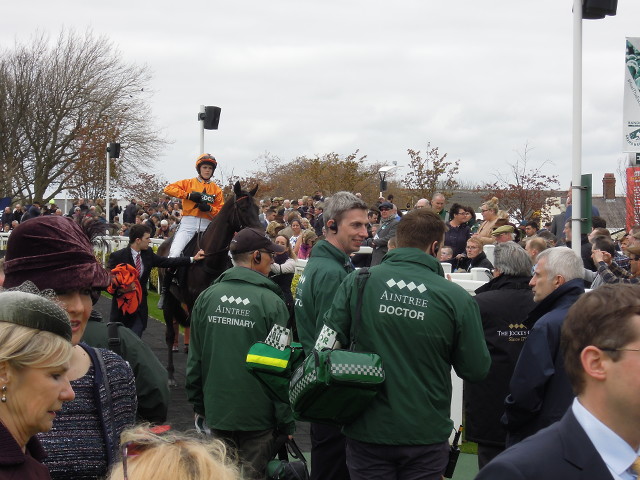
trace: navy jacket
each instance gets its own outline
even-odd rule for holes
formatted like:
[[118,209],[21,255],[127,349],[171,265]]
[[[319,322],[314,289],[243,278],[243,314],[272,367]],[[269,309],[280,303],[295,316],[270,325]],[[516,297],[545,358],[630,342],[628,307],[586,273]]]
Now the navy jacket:
[[583,279],[574,279],[562,285],[541,301],[528,316],[527,322],[536,323],[531,330],[521,352],[510,383],[510,393],[505,400],[505,413],[501,420],[508,430],[506,446],[508,447],[516,443],[559,420],[569,408],[574,396],[571,386],[565,371],[562,353],[560,349],[560,338],[561,328],[569,308],[584,292]]
[[465,428],[467,440],[484,444],[504,447],[507,434],[499,420],[504,412],[504,400],[509,392],[509,383],[519,356],[533,324],[527,322],[527,317],[536,305],[529,284],[531,277],[522,277],[507,275],[500,275],[476,290],[474,300],[478,303],[486,342],[491,358],[491,367],[486,378],[478,383],[465,382],[464,394],[466,421]]

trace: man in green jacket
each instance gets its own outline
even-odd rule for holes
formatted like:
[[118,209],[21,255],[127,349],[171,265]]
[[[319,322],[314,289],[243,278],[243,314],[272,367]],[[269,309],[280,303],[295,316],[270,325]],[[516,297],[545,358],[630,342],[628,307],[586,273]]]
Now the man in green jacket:
[[192,313],[190,346],[187,363],[186,389],[188,398],[197,416],[203,416],[213,435],[237,449],[247,479],[264,479],[267,464],[271,457],[276,431],[292,435],[295,425],[289,406],[269,399],[258,381],[246,369],[246,354],[253,343],[265,340],[274,325],[286,326],[289,314],[280,289],[268,276],[275,253],[282,253],[286,248],[273,243],[260,228],[245,228],[239,232],[229,246],[235,266],[224,273],[198,297]]
[[[453,428],[450,412],[452,390],[451,366],[463,380],[481,381],[489,371],[490,359],[485,342],[478,306],[462,288],[444,278],[436,255],[444,240],[445,225],[436,213],[427,209],[418,209],[406,214],[399,223],[396,234],[398,247],[387,254],[380,265],[372,267],[363,294],[361,322],[357,334],[357,351],[374,352],[382,358],[386,378],[382,389],[363,414],[343,429],[347,439],[347,461],[352,480],[392,478],[400,480],[440,480],[448,461],[448,439]],[[332,347],[335,339],[346,348],[350,343],[358,289],[357,272],[346,277],[338,289],[331,308],[324,317],[325,331],[329,340],[318,342],[315,348]]]
[[[358,251],[362,243],[367,237],[368,209],[363,201],[349,192],[337,192],[326,201],[323,216],[325,220],[325,240],[319,242],[313,247],[312,254],[299,280],[296,292],[295,305],[295,315],[300,341],[306,353],[310,353],[322,326],[324,314],[328,311],[332,303],[336,288],[347,275],[354,270],[349,255]],[[311,459],[312,467],[311,480],[349,480],[349,474],[346,466],[345,447],[345,438],[337,427],[311,423]]]

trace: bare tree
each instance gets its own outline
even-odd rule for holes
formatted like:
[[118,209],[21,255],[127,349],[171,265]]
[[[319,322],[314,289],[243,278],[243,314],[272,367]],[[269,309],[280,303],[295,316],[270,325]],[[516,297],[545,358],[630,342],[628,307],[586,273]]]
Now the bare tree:
[[135,198],[147,202],[152,202],[156,201],[164,195],[164,189],[169,183],[163,176],[147,172],[140,172],[130,182],[122,185],[121,190],[126,198]]
[[452,162],[447,160],[447,153],[440,155],[438,147],[432,147],[428,142],[423,156],[420,151],[410,149],[406,150],[410,158],[409,167],[409,171],[404,178],[404,183],[407,190],[418,198],[424,198],[431,199],[435,193],[441,193],[448,199],[458,187],[458,183],[455,177],[458,172],[459,160]]
[[104,37],[95,37],[89,30],[83,35],[70,31],[63,31],[51,46],[47,35],[37,35],[30,44],[16,43],[13,49],[0,53],[0,152],[6,170],[12,172],[12,194],[26,201],[51,199],[63,190],[77,190],[94,173],[105,168],[104,160],[105,134],[116,135],[110,141],[117,141],[122,144],[123,161],[114,172],[114,183],[126,175],[152,166],[152,154],[156,147],[164,142],[153,129],[148,102],[150,75],[146,67],[124,64],[116,48]]
[[518,157],[515,163],[510,163],[508,173],[495,173],[496,182],[486,183],[478,187],[478,191],[488,192],[485,198],[488,199],[494,197],[498,198],[501,210],[507,211],[520,222],[536,217],[540,217],[544,209],[550,207],[555,203],[552,197],[560,186],[557,175],[545,175],[542,170],[551,162],[545,161],[535,168],[529,165],[531,147],[526,143],[523,152],[516,152]]

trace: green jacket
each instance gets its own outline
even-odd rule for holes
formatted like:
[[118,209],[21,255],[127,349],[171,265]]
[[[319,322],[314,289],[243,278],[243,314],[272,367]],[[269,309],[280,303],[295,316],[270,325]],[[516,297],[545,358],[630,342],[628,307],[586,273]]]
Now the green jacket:
[[[370,269],[370,275],[363,296],[361,325],[357,333],[356,351],[376,352],[382,359],[386,378],[382,390],[363,414],[351,424],[344,427],[345,435],[356,440],[377,444],[402,445],[423,445],[443,442],[448,438],[453,428],[450,412],[452,390],[451,379],[451,366],[463,380],[481,381],[489,371],[490,361],[477,304],[465,290],[444,278],[441,266],[433,257],[415,248],[397,248],[387,254],[380,265]],[[331,308],[325,316],[324,323],[337,333],[337,338],[346,348],[353,336],[352,325],[357,297],[357,272],[348,276],[339,287]]]
[[[170,397],[168,383],[168,375],[167,371],[150,348],[130,329],[120,325],[117,330],[118,336],[120,340],[119,355],[128,362],[134,373],[138,403],[137,416],[140,421],[160,424],[166,421]],[[93,347],[110,349],[108,327],[106,323],[102,323],[93,313],[88,323],[82,338],[83,342]]]
[[306,354],[311,352],[323,324],[322,320],[324,315],[329,309],[332,303],[336,288],[342,281],[354,268],[349,258],[345,253],[323,239],[313,247],[312,254],[297,284],[295,299],[295,317],[300,341]]
[[275,403],[267,397],[257,379],[248,372],[246,365],[246,356],[249,349],[255,342],[264,341],[275,323],[286,327],[289,314],[280,289],[274,282],[261,274],[245,267],[235,267],[225,272],[199,296],[194,306],[191,318],[191,338],[186,370],[186,387],[188,399],[198,414],[204,415],[208,426],[215,429],[233,431],[246,431],[265,430],[278,427],[288,433],[293,433],[295,426],[289,406],[282,403]]

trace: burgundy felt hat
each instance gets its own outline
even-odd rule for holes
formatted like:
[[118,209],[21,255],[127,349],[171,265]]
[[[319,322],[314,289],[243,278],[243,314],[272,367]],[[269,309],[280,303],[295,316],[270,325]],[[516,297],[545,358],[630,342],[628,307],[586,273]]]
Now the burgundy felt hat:
[[58,291],[91,288],[106,288],[110,282],[110,274],[96,259],[91,242],[80,226],[70,218],[52,215],[33,218],[18,225],[11,233],[8,241],[4,267],[5,275],[4,288],[16,287],[26,281],[32,281],[40,290],[51,289]]

